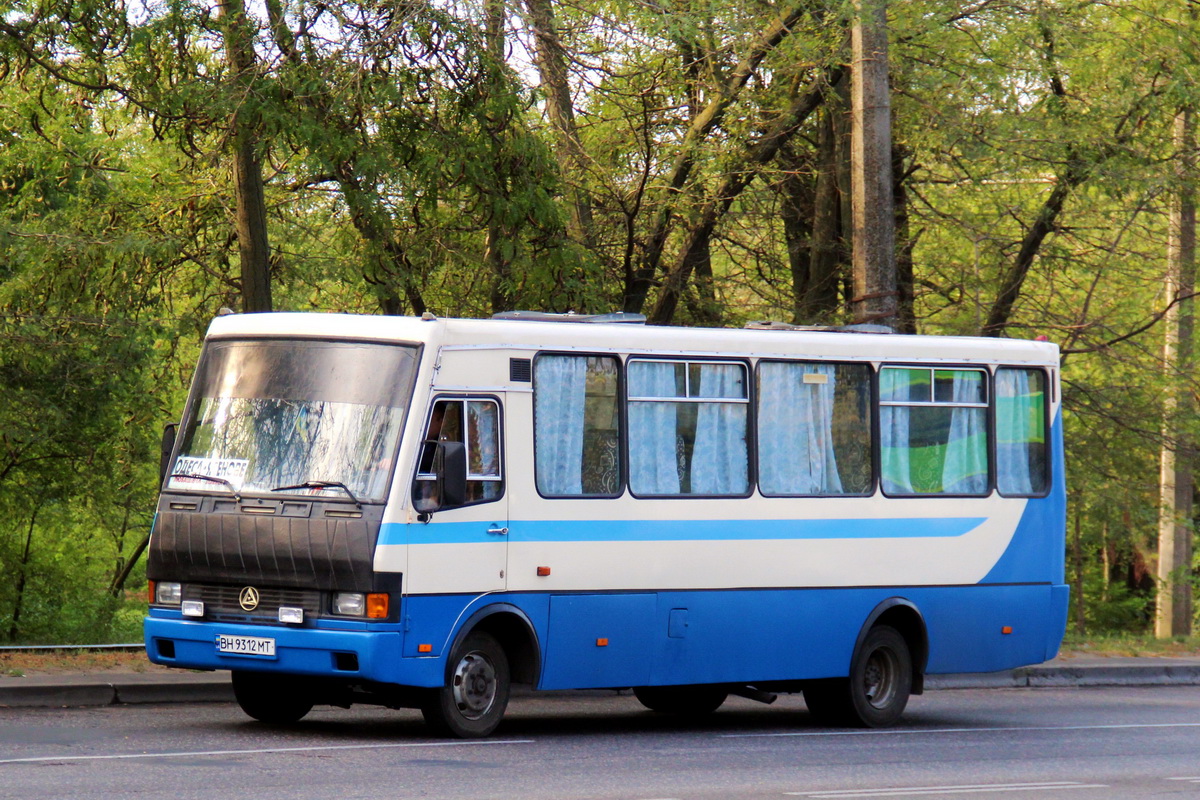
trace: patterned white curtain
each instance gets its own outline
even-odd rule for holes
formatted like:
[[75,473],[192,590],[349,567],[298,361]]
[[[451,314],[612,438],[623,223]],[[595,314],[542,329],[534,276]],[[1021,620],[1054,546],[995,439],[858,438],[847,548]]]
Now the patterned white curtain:
[[[690,493],[703,495],[744,494],[748,489],[747,403],[707,402],[699,404],[691,466]],[[709,398],[746,398],[745,369],[738,365],[726,364],[700,365],[700,386],[692,395]]]
[[[629,402],[629,438],[630,488],[635,494],[652,495],[671,495],[680,493],[681,487],[677,456],[677,402]],[[628,364],[629,397],[677,397],[676,364],[668,362],[647,362],[635,361]]]
[[[764,494],[797,495],[840,494],[843,489],[837,466],[832,430],[836,375],[836,367],[829,365],[764,362],[759,365],[759,485]],[[815,380],[805,381],[805,375],[820,376]]]
[[578,495],[582,493],[582,470],[587,359],[582,357],[556,356],[541,356],[536,361],[535,407],[536,479],[539,491],[546,496]]
[[1040,406],[1036,405],[1030,387],[1030,374],[1028,370],[1001,369],[996,372],[997,483],[1000,491],[1007,494],[1032,494],[1035,490],[1029,464],[1029,443],[1040,439],[1033,427]]
[[[889,406],[880,406],[881,475],[883,491],[889,494],[912,494],[914,490],[912,484],[909,452],[910,438],[910,408],[905,406]],[[893,398],[898,399],[907,398],[908,371],[884,369],[880,371],[880,396],[884,399]]]
[[[986,410],[978,407],[953,407],[942,475],[942,492],[950,494],[981,494],[987,491],[988,470],[987,463]],[[982,402],[982,374],[974,372],[961,371],[956,373],[953,379],[952,402]]]

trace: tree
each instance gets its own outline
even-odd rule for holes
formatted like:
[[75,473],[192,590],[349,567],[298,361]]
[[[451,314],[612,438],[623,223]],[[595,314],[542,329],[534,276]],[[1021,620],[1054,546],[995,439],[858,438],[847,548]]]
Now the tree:
[[888,82],[887,0],[856,0],[852,34],[853,63],[852,78],[852,127],[853,281],[854,295],[850,301],[854,321],[897,325],[895,230],[893,199],[890,93]]
[[1196,253],[1196,135],[1192,109],[1185,107],[1174,116],[1174,137],[1177,181],[1171,199],[1167,270],[1165,290],[1169,306],[1163,322],[1164,331],[1163,366],[1167,374],[1163,405],[1163,440],[1161,450],[1159,531],[1158,536],[1158,585],[1154,633],[1160,638],[1191,635],[1194,585],[1191,579],[1194,527],[1194,448],[1191,431],[1195,405],[1190,397],[1194,377],[1193,348]]
[[269,242],[261,160],[259,152],[257,108],[259,104],[256,59],[253,48],[254,31],[241,0],[219,0],[218,12],[222,27],[224,49],[230,76],[231,92],[235,106],[230,123],[233,154],[233,182],[236,210],[235,217],[239,251],[243,310],[248,313],[272,310]]

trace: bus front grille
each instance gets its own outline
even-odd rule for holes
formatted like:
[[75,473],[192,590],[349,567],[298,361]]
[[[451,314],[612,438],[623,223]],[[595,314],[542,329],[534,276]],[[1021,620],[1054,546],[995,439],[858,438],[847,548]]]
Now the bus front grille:
[[240,597],[244,586],[237,586],[187,583],[183,589],[183,599],[203,601],[206,614],[232,614],[240,617],[247,615],[275,618],[279,607],[283,606],[303,609],[306,616],[319,615],[322,607],[321,592],[316,590],[291,589],[268,587],[257,588],[259,599],[256,607],[249,609],[242,608]]

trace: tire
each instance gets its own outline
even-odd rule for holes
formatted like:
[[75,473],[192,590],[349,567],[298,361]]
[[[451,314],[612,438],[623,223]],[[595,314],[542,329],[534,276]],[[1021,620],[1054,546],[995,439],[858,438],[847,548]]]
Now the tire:
[[272,724],[289,724],[300,721],[312,708],[310,688],[304,680],[293,676],[234,670],[231,676],[236,702],[246,714],[259,721]]
[[908,702],[912,681],[912,665],[910,651],[903,637],[893,628],[880,624],[869,631],[855,655],[849,678],[814,681],[804,688],[805,702],[813,716],[823,723],[867,728],[886,727],[898,722]]
[[506,653],[495,638],[485,632],[471,632],[455,649],[449,662],[451,666],[446,685],[430,692],[421,710],[427,724],[436,734],[461,738],[480,738],[490,735],[499,724],[505,712],[510,694],[510,671]]
[[713,712],[723,704],[729,695],[726,689],[716,686],[690,686],[637,687],[633,690],[636,698],[647,708],[655,712],[695,716],[705,715]]

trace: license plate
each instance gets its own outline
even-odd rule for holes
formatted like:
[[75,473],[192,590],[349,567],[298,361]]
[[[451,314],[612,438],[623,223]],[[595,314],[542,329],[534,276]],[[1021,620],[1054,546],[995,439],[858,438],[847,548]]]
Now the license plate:
[[274,638],[243,636],[217,635],[216,640],[217,651],[221,653],[240,655],[251,655],[272,657],[276,655]]

